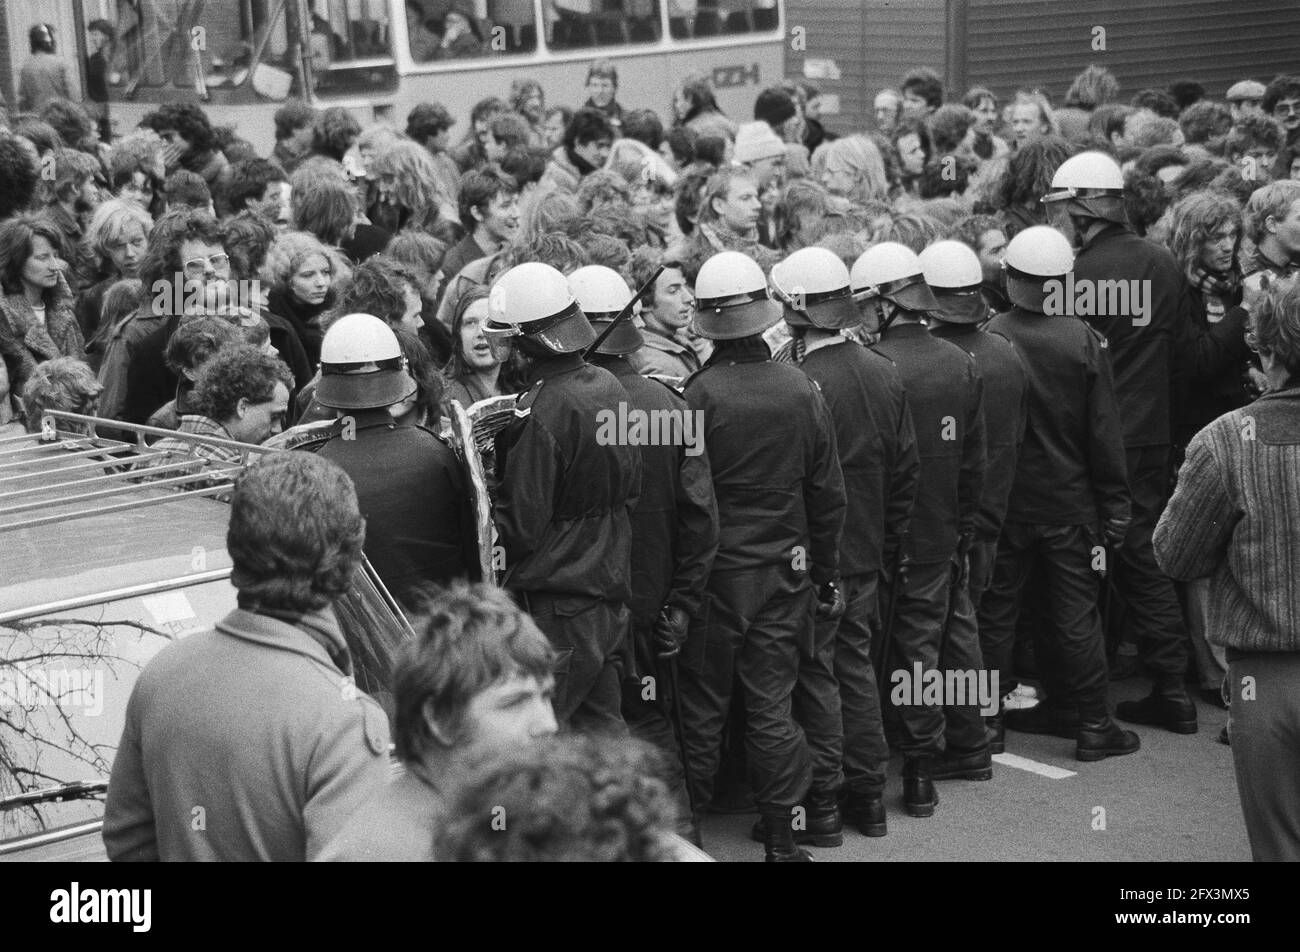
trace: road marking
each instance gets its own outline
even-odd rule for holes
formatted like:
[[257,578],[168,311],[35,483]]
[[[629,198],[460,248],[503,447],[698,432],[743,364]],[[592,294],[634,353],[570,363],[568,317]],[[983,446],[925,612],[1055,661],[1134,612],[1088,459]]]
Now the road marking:
[[1062,779],[1075,776],[1076,772],[1046,764],[1013,754],[1003,753],[994,755],[992,759],[1003,766],[1013,767],[1044,776],[1050,779]]

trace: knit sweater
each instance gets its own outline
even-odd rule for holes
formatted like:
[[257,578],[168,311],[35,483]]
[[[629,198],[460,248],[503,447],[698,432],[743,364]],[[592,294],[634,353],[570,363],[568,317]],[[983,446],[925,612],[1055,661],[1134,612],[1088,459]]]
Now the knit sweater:
[[1190,442],[1175,492],[1154,530],[1155,555],[1165,573],[1176,580],[1210,577],[1209,613],[1206,624],[1209,641],[1246,651],[1300,651],[1300,386],[1265,395],[1250,405],[1223,415],[1201,430]]

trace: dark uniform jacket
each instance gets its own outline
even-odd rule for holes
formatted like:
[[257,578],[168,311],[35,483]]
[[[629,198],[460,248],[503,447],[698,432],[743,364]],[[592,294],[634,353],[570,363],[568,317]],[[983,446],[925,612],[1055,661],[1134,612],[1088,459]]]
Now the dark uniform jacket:
[[932,336],[924,324],[892,324],[874,348],[895,363],[900,373],[913,420],[919,456],[919,488],[904,548],[904,557],[914,563],[946,562],[954,556],[961,536],[973,541],[982,496],[986,455],[981,381],[971,356],[957,346]]
[[408,606],[422,583],[446,584],[456,578],[480,578],[476,531],[465,475],[453,451],[433,433],[418,426],[397,425],[386,409],[352,411],[355,433],[343,432],[328,441],[319,451],[320,456],[340,466],[354,482],[361,512],[366,520],[365,553],[391,593]]
[[986,438],[986,461],[984,485],[977,522],[977,535],[983,541],[996,541],[1004,519],[1015,473],[1017,456],[1024,432],[1027,408],[1026,372],[1014,347],[1002,337],[986,333],[973,324],[938,323],[930,330],[933,335],[955,344],[971,355],[982,381]]
[[[1186,281],[1170,251],[1140,237],[1121,224],[1109,224],[1087,239],[1075,260],[1074,279],[1091,281],[1096,292],[1100,281],[1143,281],[1141,295],[1150,310],[1148,315],[1139,314],[1131,305],[1128,313],[1080,315],[1106,336],[1124,431],[1124,447],[1165,446],[1171,444],[1171,396],[1183,388],[1185,374],[1178,350],[1190,324],[1191,304]],[[1149,323],[1135,325],[1134,319],[1145,320],[1149,317]]]
[[1127,520],[1130,508],[1123,437],[1104,337],[1075,317],[1037,314],[1018,307],[989,321],[987,331],[1006,337],[1017,350],[1027,377],[1027,421],[1007,511],[1009,521],[1054,525],[1097,527],[1099,520]]
[[[702,427],[687,431],[684,415],[692,412],[685,401],[669,386],[639,375],[626,358],[597,357],[598,364],[613,373],[626,392],[627,408],[660,415],[658,419],[682,421],[682,428],[666,432],[658,428],[646,436],[652,439],[674,434],[683,436],[681,442],[639,446],[642,464],[641,492],[632,517],[631,610],[634,622],[652,623],[666,604],[684,611],[689,617],[697,614],[716,552],[718,540],[718,516],[709,462]],[[686,436],[694,437],[688,446]]]
[[597,439],[600,411],[626,399],[626,392],[610,372],[586,363],[578,354],[536,361],[529,375],[530,388],[518,402],[514,419],[496,436],[497,472],[500,484],[495,513],[507,567],[503,585],[514,591],[580,599],[627,603],[630,598],[631,516],[637,505],[641,481],[641,456],[635,446],[600,444]]
[[919,460],[911,415],[898,370],[887,358],[848,340],[811,349],[799,367],[819,386],[832,417],[847,501],[846,517],[840,548],[840,572],[844,577],[878,571],[886,564],[892,564],[907,528],[918,485]]
[[792,365],[772,363],[766,343],[756,337],[730,342],[720,341],[706,367],[691,377],[684,393],[691,408],[702,412],[718,507],[720,531],[715,573],[800,563],[796,553],[802,548],[811,580],[819,585],[838,575],[838,553],[846,506],[844,484],[836,451],[834,425],[824,399],[810,379]]

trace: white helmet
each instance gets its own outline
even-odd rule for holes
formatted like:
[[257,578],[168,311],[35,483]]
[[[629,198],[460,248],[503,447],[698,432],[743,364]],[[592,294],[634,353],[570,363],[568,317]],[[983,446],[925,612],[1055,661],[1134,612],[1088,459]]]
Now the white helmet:
[[[570,274],[567,279],[578,304],[598,334],[632,301],[633,293],[623,278],[613,269],[598,265],[580,267]],[[601,343],[596,352],[609,355],[626,355],[640,349],[645,340],[630,319],[624,319]]]
[[409,375],[396,335],[384,321],[370,314],[355,313],[342,316],[330,326],[323,337],[320,355],[321,378],[316,391],[316,398],[322,405],[337,409],[361,409],[387,407],[404,400],[416,391],[416,383]]
[[1061,277],[1074,269],[1074,253],[1069,241],[1060,231],[1048,226],[1032,226],[1016,234],[1007,246],[1003,262],[1009,276],[1028,280]]
[[973,324],[979,323],[987,318],[988,310],[980,290],[984,272],[976,253],[963,242],[944,240],[933,243],[923,250],[919,256],[926,282],[931,288],[939,305],[938,318],[948,323]]
[[535,262],[517,264],[496,278],[489,293],[489,316],[483,332],[490,338],[528,337],[538,342],[553,354],[568,354],[582,351],[595,340],[595,333],[578,303],[568,282],[562,273],[549,265]]
[[739,252],[724,251],[711,256],[702,266],[697,276],[694,291],[695,313],[692,328],[699,336],[716,340],[739,339],[760,333],[781,320],[781,306],[770,298],[767,280],[761,268],[754,260]]
[[861,320],[853,303],[848,269],[838,255],[825,248],[807,247],[794,252],[771,269],[771,285],[784,306],[784,318],[791,327],[813,326],[828,330],[838,330],[856,325]]
[[983,270],[977,255],[967,244],[952,240],[941,240],[930,245],[919,254],[925,280],[932,290],[955,291],[975,290],[983,281]]
[[917,254],[907,247],[897,242],[882,242],[871,247],[856,260],[851,270],[851,286],[856,300],[886,299],[904,310],[919,311],[932,311],[938,308],[937,302],[925,282],[921,263]]
[[1057,170],[1052,180],[1051,189],[1041,200],[1046,204],[1062,201],[1067,202],[1066,211],[1085,216],[1119,222],[1125,221],[1122,201],[1124,188],[1123,173],[1115,160],[1101,152],[1091,151],[1078,154],[1066,160]]

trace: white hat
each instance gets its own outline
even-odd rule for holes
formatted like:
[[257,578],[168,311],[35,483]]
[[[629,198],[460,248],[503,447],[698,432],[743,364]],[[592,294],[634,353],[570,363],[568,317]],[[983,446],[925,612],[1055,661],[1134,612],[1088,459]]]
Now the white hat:
[[733,157],[733,161],[738,164],[745,164],[786,155],[786,146],[766,122],[755,121],[739,125],[736,136]]

